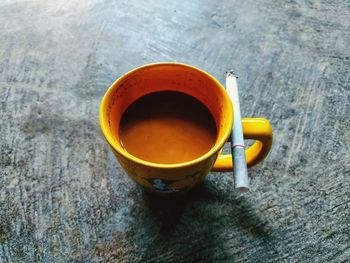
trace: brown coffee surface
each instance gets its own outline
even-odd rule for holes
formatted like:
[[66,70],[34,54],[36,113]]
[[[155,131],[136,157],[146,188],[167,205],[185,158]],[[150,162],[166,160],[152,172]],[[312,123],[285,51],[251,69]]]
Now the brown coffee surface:
[[137,100],[128,107],[124,113],[121,120],[119,130],[120,141],[124,149],[129,153],[134,156],[147,161],[163,164],[171,164],[189,161],[197,158],[209,151],[214,146],[217,135],[217,130],[213,116],[207,108],[199,101],[195,98],[180,92],[168,91],[162,91],[146,95]]

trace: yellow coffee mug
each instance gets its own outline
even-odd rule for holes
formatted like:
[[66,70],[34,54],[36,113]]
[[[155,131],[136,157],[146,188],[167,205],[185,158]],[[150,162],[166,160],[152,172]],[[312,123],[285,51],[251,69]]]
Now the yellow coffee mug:
[[[185,191],[193,187],[203,180],[210,171],[233,171],[232,158],[230,154],[222,155],[221,150],[231,134],[233,122],[233,110],[231,102],[223,86],[211,75],[195,67],[177,63],[157,63],[143,66],[135,69],[122,76],[113,83],[104,96],[100,108],[100,124],[103,134],[121,165],[132,179],[148,191],[159,193],[175,193]],[[121,145],[119,138],[119,124],[122,116],[127,107],[144,95],[159,91],[177,91],[193,96],[204,104],[211,112],[214,117],[218,130],[218,135],[215,145],[208,152],[196,159],[182,163],[170,164],[164,164],[154,163],[137,158],[126,151]],[[256,140],[246,151],[246,159],[248,167],[257,164],[265,158],[271,148],[272,140],[272,129],[268,120],[261,118],[242,118],[244,138]]]

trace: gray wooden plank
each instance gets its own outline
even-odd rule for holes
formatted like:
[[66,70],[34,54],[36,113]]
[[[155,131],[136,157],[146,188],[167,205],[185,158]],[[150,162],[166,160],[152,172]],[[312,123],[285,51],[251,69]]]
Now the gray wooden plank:
[[[350,68],[350,7],[346,1],[229,1],[138,1],[38,1],[1,1],[0,6],[0,98],[1,102],[0,149],[0,262],[266,262],[347,262],[350,257],[350,166],[349,162]],[[242,195],[234,192],[232,174],[211,173],[204,184],[184,198],[177,200],[158,200],[143,193],[126,175],[114,158],[99,131],[98,116],[99,103],[108,86],[121,74],[140,65],[160,61],[177,61],[197,66],[211,73],[223,83],[225,71],[232,68],[238,73],[243,116],[269,118],[274,128],[274,143],[271,153],[263,163],[249,171],[252,178],[252,192]]]

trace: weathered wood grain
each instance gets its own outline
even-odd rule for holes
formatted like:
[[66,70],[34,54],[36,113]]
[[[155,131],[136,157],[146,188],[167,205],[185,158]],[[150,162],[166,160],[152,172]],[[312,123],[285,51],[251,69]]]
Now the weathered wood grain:
[[[0,143],[0,262],[348,262],[350,258],[350,81],[350,7],[347,1],[211,1],[207,0],[179,1],[93,1],[0,1],[0,98],[1,102]],[[99,103],[106,89],[119,75],[137,66],[156,61],[176,61],[195,65],[211,73],[223,83],[225,71],[232,68],[238,73],[243,116],[269,118],[274,128],[274,143],[272,151],[264,163],[250,170],[252,190],[249,194],[239,195],[233,191],[232,174],[210,174],[204,184],[184,198],[177,200],[158,200],[146,195],[129,180],[112,155],[99,131],[98,116]]]

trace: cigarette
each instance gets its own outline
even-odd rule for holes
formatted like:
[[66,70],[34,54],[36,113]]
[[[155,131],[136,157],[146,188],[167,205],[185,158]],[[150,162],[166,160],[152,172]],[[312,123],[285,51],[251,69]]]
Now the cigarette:
[[228,95],[231,100],[233,105],[234,115],[234,120],[232,132],[231,137],[231,149],[234,168],[235,187],[238,191],[243,192],[249,191],[249,185],[250,185],[247,168],[244,146],[244,140],[242,126],[240,107],[237,83],[237,77],[233,71],[226,72],[226,88]]

